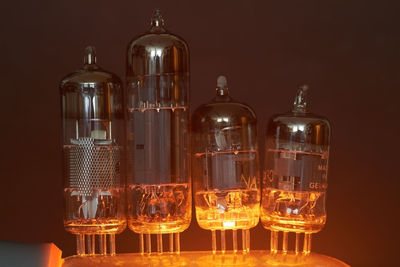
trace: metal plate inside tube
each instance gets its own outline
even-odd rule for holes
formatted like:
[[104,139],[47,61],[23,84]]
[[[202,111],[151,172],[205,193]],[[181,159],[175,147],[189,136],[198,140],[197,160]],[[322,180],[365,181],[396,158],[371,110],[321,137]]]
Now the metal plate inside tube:
[[84,196],[88,196],[92,195],[93,190],[100,189],[107,189],[112,187],[119,186],[120,174],[119,165],[120,161],[119,152],[119,146],[113,145],[111,140],[103,140],[99,141],[92,138],[80,138],[71,140],[72,145],[69,154],[69,159],[70,187],[78,189],[79,193]]

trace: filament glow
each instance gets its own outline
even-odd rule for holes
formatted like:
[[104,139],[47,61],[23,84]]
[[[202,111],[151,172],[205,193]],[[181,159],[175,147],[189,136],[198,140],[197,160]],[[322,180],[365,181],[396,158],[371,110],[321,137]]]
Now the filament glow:
[[224,221],[223,224],[224,227],[231,228],[235,226],[235,222],[233,221]]

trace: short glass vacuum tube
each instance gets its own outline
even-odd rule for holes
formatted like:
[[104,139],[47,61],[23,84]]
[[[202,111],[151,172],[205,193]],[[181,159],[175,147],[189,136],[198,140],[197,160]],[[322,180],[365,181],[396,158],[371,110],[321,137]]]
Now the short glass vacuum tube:
[[295,246],[294,251],[298,254],[300,250],[300,234],[304,232],[303,254],[309,254],[311,249],[311,234],[318,232],[322,229],[326,221],[326,199],[327,179],[330,133],[330,125],[327,119],[310,113],[309,108],[309,101],[307,100],[308,86],[299,86],[292,110],[289,114],[278,115],[270,119],[267,127],[266,142],[266,158],[264,171],[261,210],[261,219],[263,226],[271,231],[271,243],[270,248],[272,253],[278,253],[278,233],[283,231],[282,253],[288,253],[288,232],[296,233]]
[[216,239],[216,230],[221,230],[221,252],[225,253],[226,248],[225,239],[225,230],[232,230],[233,242],[233,252],[238,252],[237,239],[237,230],[242,230],[242,250],[247,253],[250,248],[250,228],[256,226],[259,220],[259,208],[260,200],[257,137],[257,121],[255,113],[250,107],[236,102],[230,97],[226,77],[220,76],[217,81],[216,96],[212,101],[199,107],[192,116],[192,171],[196,217],[197,221],[200,227],[207,230],[211,230],[212,236],[212,249],[215,254],[217,250]]
[[[65,187],[64,191],[65,209],[64,225],[66,230],[76,235],[77,239],[77,255],[95,254],[95,235],[99,237],[99,253],[104,254],[115,254],[115,235],[123,231],[126,226],[126,220],[124,208],[124,184],[121,172],[122,147],[124,138],[124,114],[122,98],[123,96],[121,80],[114,74],[103,71],[96,63],[96,53],[94,47],[90,46],[85,49],[84,64],[83,68],[65,77],[60,85],[62,112],[64,172]],[[107,242],[109,247],[107,252]]]
[[127,91],[126,97],[128,114],[127,124],[128,136],[127,140],[128,180],[128,226],[134,232],[139,234],[140,242],[140,252],[144,254],[146,242],[146,252],[151,254],[151,235],[155,234],[157,238],[157,253],[163,253],[163,234],[169,234],[169,252],[180,252],[180,244],[179,233],[188,228],[191,218],[190,152],[189,123],[189,52],[187,44],[179,37],[168,32],[164,26],[164,21],[159,10],[155,10],[152,17],[150,31],[134,39],[128,44],[126,69]]

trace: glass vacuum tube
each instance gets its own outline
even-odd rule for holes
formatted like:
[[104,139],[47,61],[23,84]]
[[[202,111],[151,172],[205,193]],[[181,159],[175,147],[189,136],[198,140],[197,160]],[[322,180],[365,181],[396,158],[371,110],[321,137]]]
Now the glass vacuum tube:
[[257,139],[257,122],[255,113],[250,107],[233,101],[229,94],[226,78],[220,75],[217,81],[216,96],[210,103],[200,106],[194,113],[192,117],[192,163],[196,217],[199,226],[204,229],[212,231],[212,250],[215,254],[217,249],[216,240],[216,230],[221,230],[221,252],[225,253],[226,248],[225,239],[225,230],[232,230],[233,242],[233,252],[237,252],[237,230],[242,228],[242,250],[247,253],[250,248],[250,228],[256,226],[259,220],[259,208],[260,200]]
[[[163,252],[162,234],[169,234],[169,252],[180,252],[180,246],[179,233],[188,228],[191,220],[191,187],[190,183],[189,92],[189,53],[187,44],[180,38],[168,32],[164,27],[164,21],[159,10],[155,10],[152,17],[150,31],[132,40],[128,45],[126,77],[127,82],[128,144],[128,226],[134,232],[139,234],[140,242],[140,252],[144,254],[145,244],[147,253],[151,254],[151,234],[157,234],[157,250],[159,254]],[[147,239],[144,243],[144,234]]]
[[[60,84],[62,111],[64,172],[65,187],[64,191],[65,209],[64,225],[66,230],[77,236],[77,255],[95,254],[95,234],[99,239],[99,250],[101,254],[115,254],[115,234],[122,232],[126,226],[126,220],[124,208],[124,185],[121,175],[121,168],[122,148],[124,137],[124,112],[122,102],[123,95],[121,81],[116,75],[103,71],[96,63],[95,47],[90,46],[85,49],[84,64],[83,68],[65,77]],[[110,246],[107,253],[107,241]]]
[[307,98],[308,86],[300,86],[297,92],[292,112],[271,118],[268,124],[266,138],[266,158],[264,171],[261,210],[261,219],[263,226],[271,231],[271,253],[278,253],[278,232],[283,231],[282,251],[287,254],[288,248],[288,232],[296,232],[295,254],[299,253],[300,234],[304,233],[303,255],[311,252],[311,234],[318,232],[322,229],[326,221],[326,195],[330,132],[329,122],[324,118],[310,113]]

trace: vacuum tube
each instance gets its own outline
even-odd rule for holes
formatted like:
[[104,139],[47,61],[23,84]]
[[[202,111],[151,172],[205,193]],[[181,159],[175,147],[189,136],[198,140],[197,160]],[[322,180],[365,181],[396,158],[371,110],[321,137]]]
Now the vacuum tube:
[[[126,226],[126,221],[124,207],[124,184],[121,180],[121,162],[124,133],[124,112],[122,99],[123,93],[120,79],[113,74],[103,71],[96,63],[96,53],[94,47],[90,46],[85,49],[84,64],[83,68],[69,75],[63,79],[60,85],[62,109],[64,169],[65,190],[64,188],[65,210],[64,226],[66,230],[77,236],[77,255],[95,254],[95,235],[99,237],[99,253],[115,255],[115,235],[123,231]],[[109,247],[107,252],[107,242]]]
[[304,232],[303,254],[309,254],[311,249],[311,234],[318,232],[322,229],[326,221],[326,195],[330,132],[329,122],[324,118],[310,113],[307,98],[308,86],[299,86],[291,113],[275,116],[269,120],[266,138],[266,158],[264,171],[261,210],[261,219],[263,226],[271,231],[270,253],[278,253],[278,233],[283,231],[282,251],[285,255],[288,251],[288,233],[295,233],[295,253],[298,254],[300,250],[300,234]]
[[180,38],[168,32],[165,28],[163,19],[159,10],[155,10],[152,15],[151,26],[148,32],[132,40],[128,45],[126,77],[127,81],[127,100],[128,119],[127,123],[128,137],[127,144],[128,154],[128,226],[134,232],[139,234],[140,244],[140,253],[144,253],[146,244],[146,252],[151,254],[151,234],[157,235],[157,253],[163,253],[163,234],[167,234],[169,238],[169,253],[180,252],[180,233],[189,227],[191,219],[191,202],[189,132],[189,53],[187,44]]
[[242,249],[246,254],[250,249],[250,228],[256,226],[259,220],[259,210],[260,198],[257,141],[257,121],[254,111],[246,105],[234,102],[230,96],[225,76],[220,76],[217,81],[216,96],[210,103],[200,106],[194,113],[192,117],[192,163],[196,217],[199,226],[204,229],[211,230],[212,238],[212,250],[215,255],[217,250],[216,237],[216,230],[221,231],[221,254],[226,252],[225,230],[232,230],[233,248],[234,253],[238,252],[237,237],[237,230],[242,230]]

